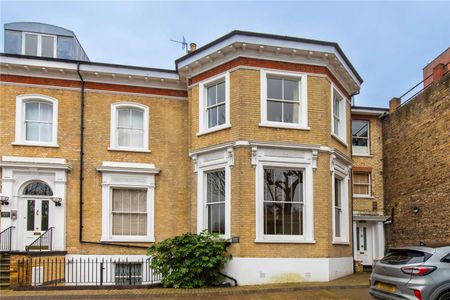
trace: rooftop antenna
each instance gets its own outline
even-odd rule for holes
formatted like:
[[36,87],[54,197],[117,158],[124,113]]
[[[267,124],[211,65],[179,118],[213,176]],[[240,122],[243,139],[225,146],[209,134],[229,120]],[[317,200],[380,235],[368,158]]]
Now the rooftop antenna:
[[171,39],[170,41],[181,44],[182,46],[182,50],[186,50],[186,53],[188,53],[188,44],[185,37],[183,35],[182,37],[182,41],[175,40]]

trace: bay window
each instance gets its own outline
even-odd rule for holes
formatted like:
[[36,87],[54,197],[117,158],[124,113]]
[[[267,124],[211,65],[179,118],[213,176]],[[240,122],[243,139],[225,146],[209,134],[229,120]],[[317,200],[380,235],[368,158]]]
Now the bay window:
[[211,171],[206,173],[206,179],[207,183],[206,188],[206,206],[208,231],[212,233],[217,233],[223,235],[225,234],[225,170],[223,169],[221,170]]
[[299,170],[279,168],[264,168],[264,235],[303,235],[303,208],[304,204],[303,191],[303,172]]
[[199,135],[220,130],[231,127],[230,122],[230,109],[229,74],[227,71],[226,73],[217,75],[217,76],[210,78],[199,83],[199,130],[197,135]]
[[342,94],[332,85],[332,125],[332,135],[344,144],[348,143],[346,141],[347,134],[346,133],[346,100]]
[[260,126],[264,126],[299,129],[307,129],[307,75],[291,72],[282,72],[261,70],[261,121]]

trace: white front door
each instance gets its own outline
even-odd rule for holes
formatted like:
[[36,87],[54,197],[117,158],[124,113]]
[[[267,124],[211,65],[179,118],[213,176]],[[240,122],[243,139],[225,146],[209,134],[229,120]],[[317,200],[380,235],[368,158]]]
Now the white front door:
[[368,223],[362,223],[361,221],[356,223],[355,242],[355,249],[356,259],[362,262],[363,265],[372,265],[373,261],[373,257],[372,255],[373,251],[372,246],[372,226]]
[[25,203],[25,232],[24,237],[25,241],[24,245],[28,246],[34,241],[43,233],[49,228],[49,199],[24,199]]

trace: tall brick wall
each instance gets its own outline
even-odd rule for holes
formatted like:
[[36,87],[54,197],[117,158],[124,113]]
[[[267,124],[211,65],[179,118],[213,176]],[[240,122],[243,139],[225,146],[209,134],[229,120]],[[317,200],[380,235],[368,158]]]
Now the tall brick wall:
[[[390,216],[393,211],[393,223],[387,226],[387,247],[406,245],[417,245],[421,243],[429,244],[450,243],[450,76],[450,72],[440,82],[433,83],[420,94],[408,103],[400,107],[383,120],[383,139],[385,195],[385,213]],[[413,212],[415,207],[420,208],[418,213]]]

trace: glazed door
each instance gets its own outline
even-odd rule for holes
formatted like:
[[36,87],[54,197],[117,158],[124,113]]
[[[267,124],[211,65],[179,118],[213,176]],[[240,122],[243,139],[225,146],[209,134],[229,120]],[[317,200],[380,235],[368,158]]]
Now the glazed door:
[[25,241],[25,245],[28,246],[49,228],[49,200],[39,199],[26,199],[25,222],[25,236],[24,234]]
[[370,240],[371,242],[371,227],[366,223],[358,223],[356,227],[356,238],[355,245],[356,256],[358,260],[362,261],[362,265],[372,265],[373,261],[371,253],[372,253],[371,245]]

